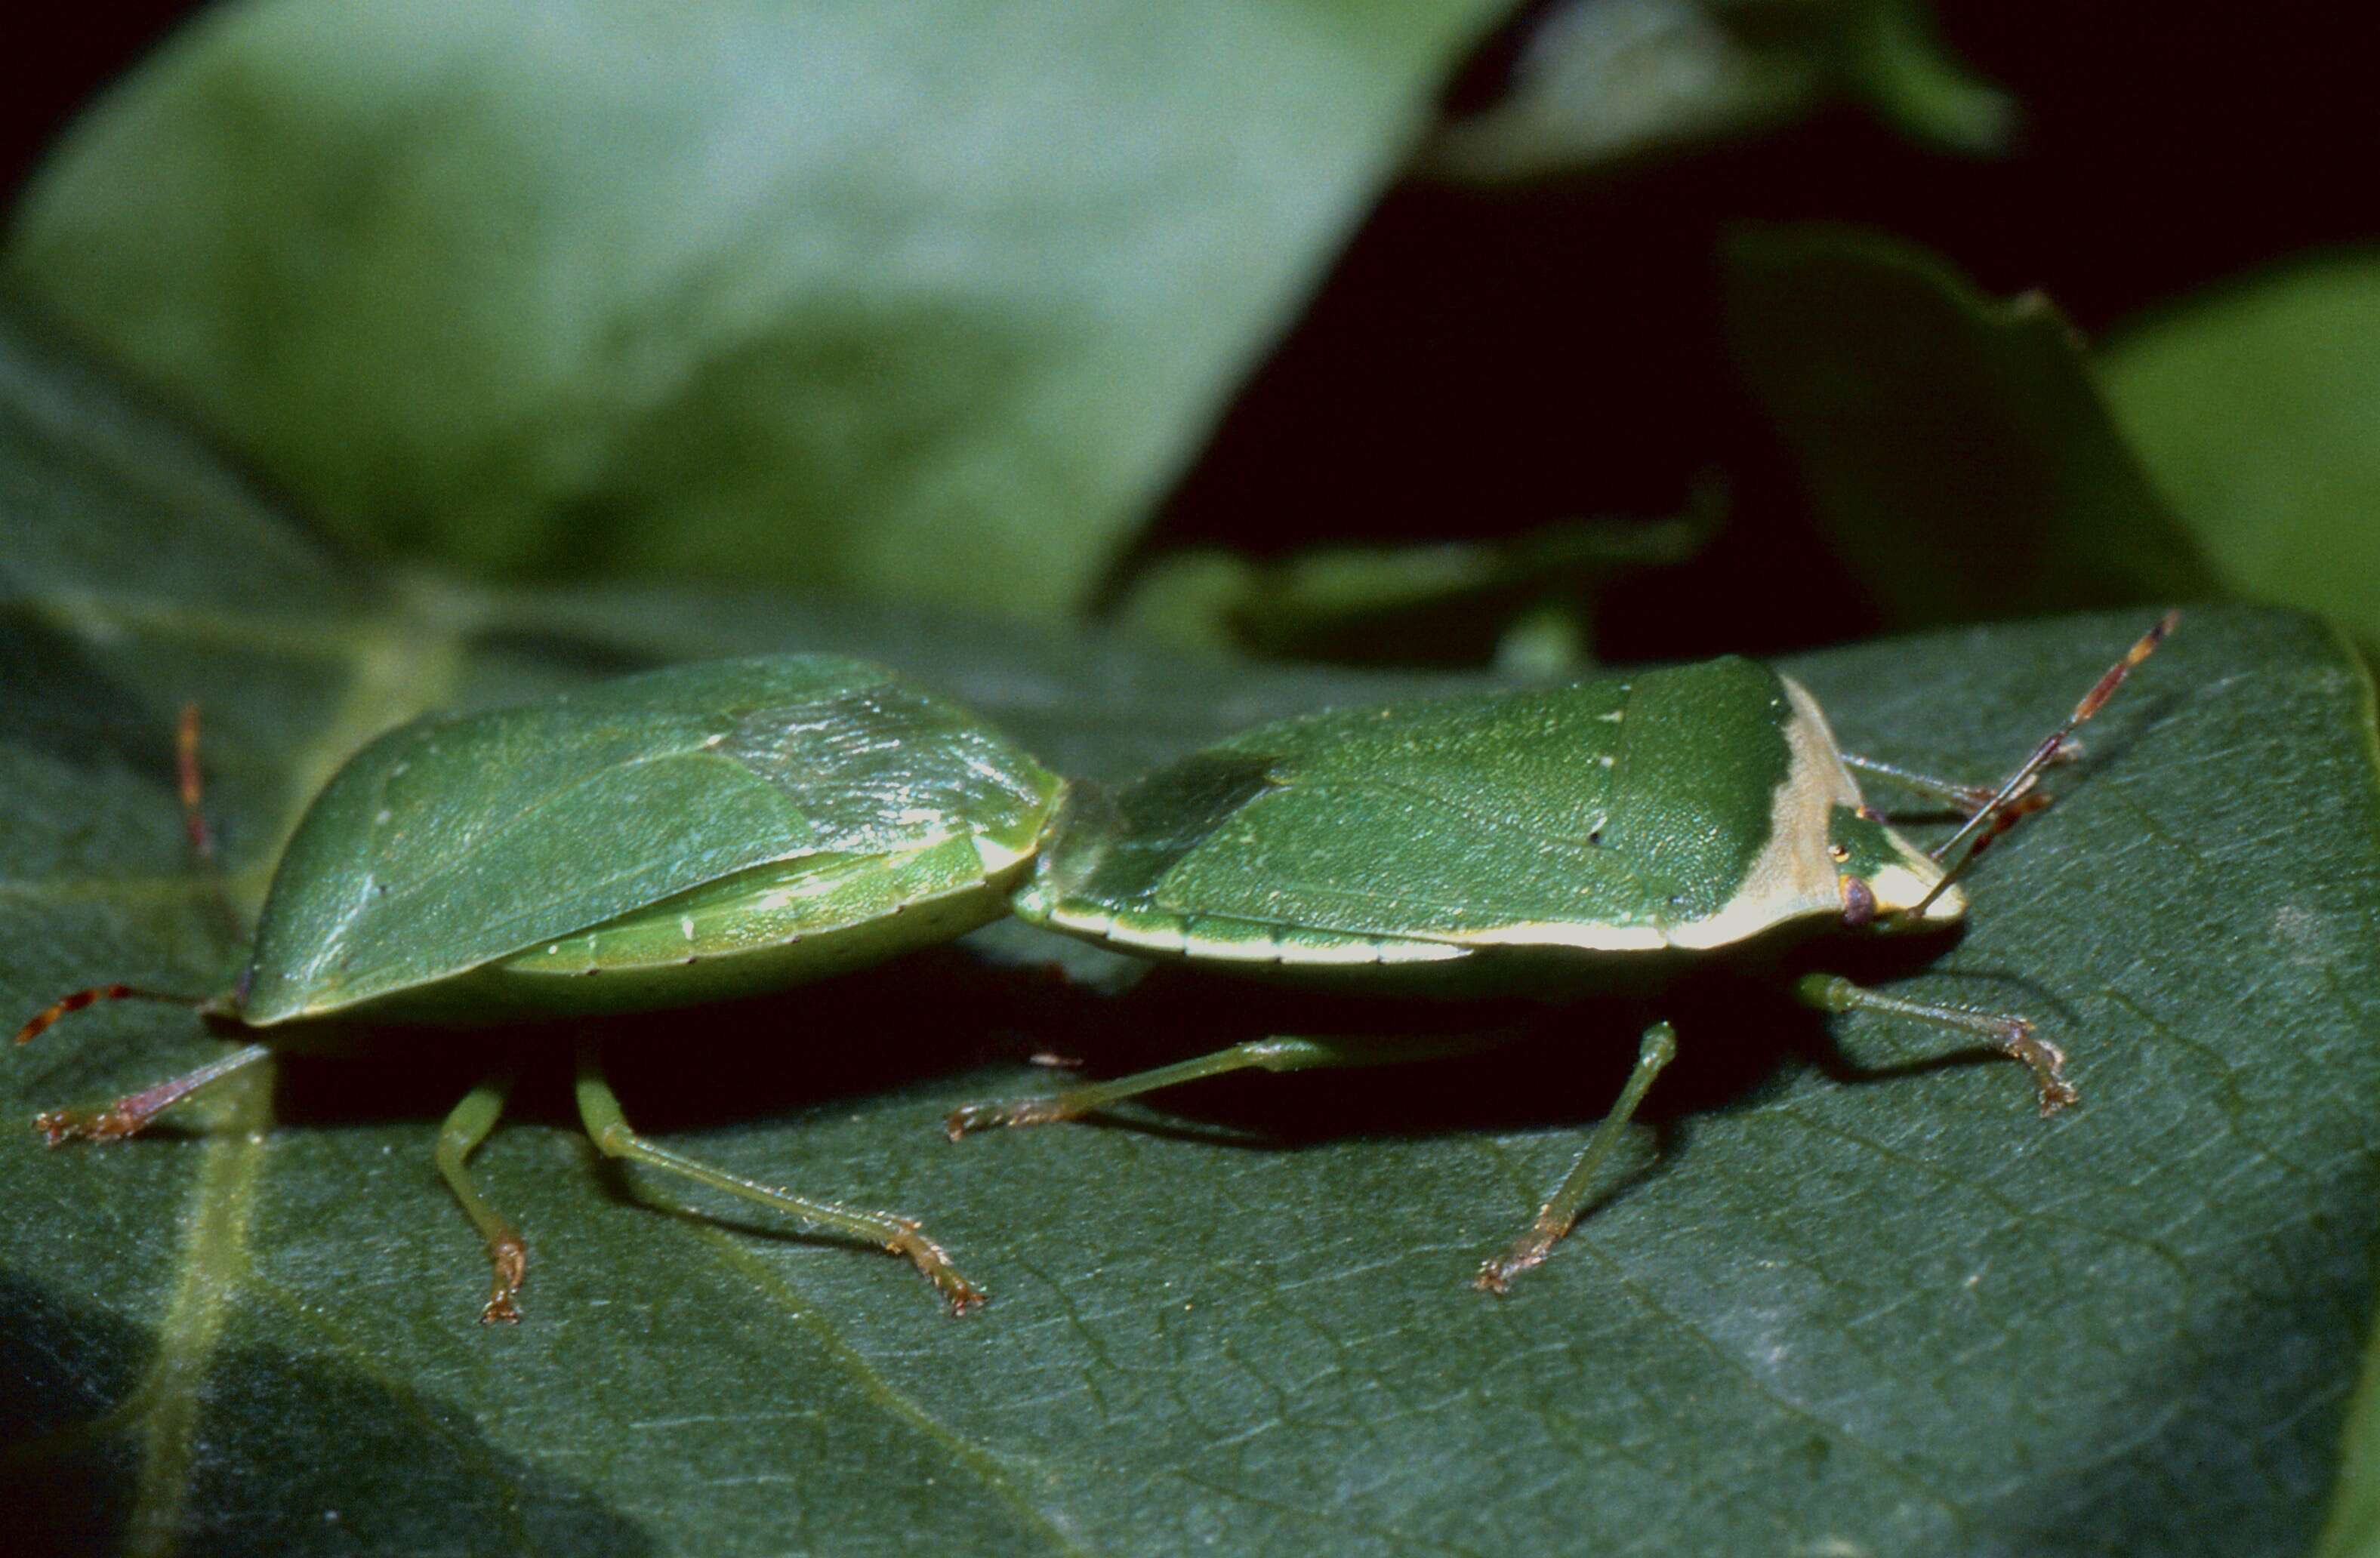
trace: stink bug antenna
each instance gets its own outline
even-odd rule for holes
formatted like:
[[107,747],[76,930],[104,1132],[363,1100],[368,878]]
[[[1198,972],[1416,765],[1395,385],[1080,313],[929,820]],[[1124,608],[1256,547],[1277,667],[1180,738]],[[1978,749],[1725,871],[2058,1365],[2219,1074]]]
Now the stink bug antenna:
[[200,706],[194,700],[184,703],[176,723],[176,761],[177,795],[183,811],[186,832],[194,865],[206,881],[213,905],[233,942],[242,939],[244,934],[239,916],[232,903],[214,849],[213,836],[203,811],[203,777],[200,759]]
[[15,1042],[21,1045],[31,1041],[66,1015],[102,1001],[138,999],[200,1007],[208,1005],[204,998],[184,995],[160,992],[121,984],[113,984],[79,990],[50,1004],[19,1027],[15,1035]]
[[[214,851],[212,835],[202,808],[203,786],[200,758],[200,707],[193,700],[182,706],[176,724],[176,790],[194,866],[206,878],[212,900],[236,940],[242,935],[237,914],[231,902]],[[206,1008],[210,1003],[204,998],[148,989],[123,984],[112,984],[78,990],[50,1004],[24,1023],[13,1036],[18,1045],[30,1042],[66,1015],[101,1002],[137,999]]]
[[1912,920],[1922,918],[1927,909],[1968,868],[2013,807],[2019,805],[2044,768],[2061,758],[2075,730],[2093,717],[2121,685],[2131,670],[2150,656],[2178,622],[2180,611],[2168,610],[2098,680],[2063,723],[2035,748],[2026,760],[1954,834],[1929,852],[1934,861],[1953,861],[1932,889],[1903,914]]

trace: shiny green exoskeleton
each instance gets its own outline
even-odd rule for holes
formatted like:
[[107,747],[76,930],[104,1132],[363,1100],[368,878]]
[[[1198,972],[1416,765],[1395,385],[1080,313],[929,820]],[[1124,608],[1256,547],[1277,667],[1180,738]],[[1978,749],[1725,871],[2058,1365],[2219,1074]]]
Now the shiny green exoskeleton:
[[[833,657],[786,656],[679,666],[503,710],[423,719],[382,736],[345,764],[306,812],[279,864],[261,912],[252,959],[234,993],[200,1004],[212,1018],[251,1031],[254,1043],[212,1065],[94,1111],[53,1112],[39,1122],[54,1142],[128,1136],[170,1105],[334,1023],[464,1025],[675,1007],[779,989],[948,938],[1001,916],[1059,802],[1058,779],[978,719],[877,667]],[[981,1298],[910,1219],[800,1198],[731,1176],[635,1135],[583,1043],[577,1093],[588,1129],[603,1152],[668,1168],[907,1256],[962,1313]],[[519,1236],[476,1191],[464,1161],[497,1121],[510,1077],[500,1071],[458,1105],[440,1139],[437,1165],[487,1239],[495,1279],[485,1319],[513,1319],[526,1255]],[[116,984],[71,995],[26,1024],[20,1041],[92,999],[153,995]]]
[[[1070,805],[1014,904],[1024,919],[1126,951],[1277,979],[1419,994],[1653,990],[1703,959],[1822,929],[1893,932],[1947,925],[1966,912],[1955,877],[1990,831],[2022,806],[2036,775],[2171,626],[2169,617],[2142,640],[1998,790],[1952,785],[1843,755],[1809,692],[1766,667],[1738,658],[1552,689],[1506,692],[1324,714],[1252,730],[1103,796],[1084,791]],[[1249,1067],[1278,1070],[1367,1065],[1449,1053],[1449,1044],[1278,1038],[1052,1096],[956,1110],[949,1132],[1068,1118],[1160,1087]],[[1797,996],[1828,1011],[1876,1008],[1981,1034],[2032,1069],[2044,1115],[2072,1102],[2062,1053],[2020,1017],[1903,1001],[1828,974],[1798,980]],[[1543,1259],[1577,1216],[1601,1164],[1676,1044],[1669,1023],[1648,1028],[1628,1088],[1523,1239],[1484,1266],[1478,1283],[1493,1291]],[[1912,785],[1972,814],[1968,827],[1928,854],[1867,808],[1852,772],[1864,768]]]

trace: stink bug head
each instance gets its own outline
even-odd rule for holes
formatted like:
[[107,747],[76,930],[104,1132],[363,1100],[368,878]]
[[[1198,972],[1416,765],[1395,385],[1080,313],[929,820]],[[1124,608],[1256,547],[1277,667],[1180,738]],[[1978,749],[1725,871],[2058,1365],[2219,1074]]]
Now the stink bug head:
[[1842,904],[1842,922],[1848,927],[1896,931],[1940,927],[1962,919],[1966,910],[1965,897],[1955,886],[1944,887],[1945,870],[1864,806],[1836,805],[1830,814],[1828,853],[1838,867],[1837,883]]

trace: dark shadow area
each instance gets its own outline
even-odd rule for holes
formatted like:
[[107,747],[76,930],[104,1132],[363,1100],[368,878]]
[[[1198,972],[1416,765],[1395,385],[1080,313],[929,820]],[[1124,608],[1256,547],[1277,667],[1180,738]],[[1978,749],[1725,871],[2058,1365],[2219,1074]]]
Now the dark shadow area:
[[1019,1033],[1039,1027],[1038,1008],[1091,1000],[1039,970],[993,971],[957,948],[933,948],[880,965],[753,999],[579,1022],[468,1029],[388,1028],[346,1034],[346,1054],[291,1057],[281,1069],[275,1113],[282,1125],[321,1128],[418,1117],[432,1126],[483,1074],[510,1062],[523,1069],[506,1117],[577,1129],[569,1086],[573,1044],[583,1033],[601,1042],[606,1073],[637,1129],[656,1134],[747,1121],[899,1088],[1020,1049]]
[[[217,1357],[203,1383],[191,1468],[173,1551],[185,1555],[385,1552],[642,1554],[655,1550],[647,1534],[577,1484],[550,1475],[489,1441],[463,1409],[276,1349],[231,1347]],[[148,1335],[16,1276],[0,1276],[0,1510],[6,1510],[6,1549],[18,1558],[112,1552],[126,1539],[140,1470],[139,1424],[104,1419],[131,1395],[152,1346]]]
[[113,1551],[138,1472],[135,1448],[124,1436],[90,1433],[83,1429],[130,1393],[152,1349],[147,1334],[97,1310],[67,1304],[42,1287],[13,1274],[0,1275],[0,1499],[10,1551],[26,1556]]

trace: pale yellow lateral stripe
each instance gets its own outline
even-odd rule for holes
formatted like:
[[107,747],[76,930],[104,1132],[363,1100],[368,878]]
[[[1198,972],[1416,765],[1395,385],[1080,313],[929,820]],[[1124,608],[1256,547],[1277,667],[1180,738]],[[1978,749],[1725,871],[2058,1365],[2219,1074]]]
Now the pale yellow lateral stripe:
[[1058,909],[1046,915],[1050,925],[1135,950],[1208,960],[1323,967],[1361,966],[1450,960],[1468,955],[1469,948],[1446,941],[1415,937],[1352,938],[1342,946],[1323,947],[1201,937],[1189,933],[1180,922],[1147,928],[1124,925],[1108,914]]

